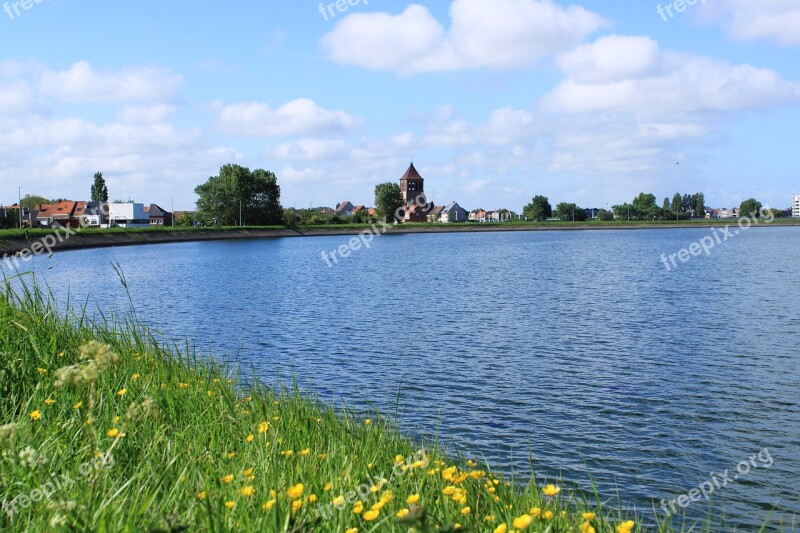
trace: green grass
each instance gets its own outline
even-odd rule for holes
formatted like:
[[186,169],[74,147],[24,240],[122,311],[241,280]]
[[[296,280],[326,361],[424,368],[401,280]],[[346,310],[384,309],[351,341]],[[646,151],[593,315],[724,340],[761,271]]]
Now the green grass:
[[[0,504],[6,501],[6,512],[0,513],[1,531],[332,531],[436,531],[492,531],[531,518],[527,531],[572,532],[584,531],[615,532],[621,522],[639,520],[566,488],[549,497],[534,482],[524,485],[493,472],[490,466],[452,458],[434,443],[414,442],[402,436],[391,421],[379,415],[337,411],[293,390],[273,390],[258,384],[245,384],[187,347],[163,347],[130,313],[89,320],[86,308],[65,315],[29,278],[15,278],[0,286],[0,427],[0,448]],[[42,486],[50,495],[23,507],[21,497],[34,497]],[[94,340],[109,348],[119,357],[112,363],[99,345],[86,346]],[[62,380],[75,383],[56,387],[62,368],[76,365]],[[74,480],[70,486],[47,486],[54,478]],[[334,505],[340,496],[346,499],[340,511]],[[87,364],[99,367],[96,373],[86,371]],[[656,530],[679,531],[665,524]],[[409,513],[401,520],[396,516],[406,508]],[[588,522],[581,513],[595,513]],[[84,379],[74,376],[82,368]]]

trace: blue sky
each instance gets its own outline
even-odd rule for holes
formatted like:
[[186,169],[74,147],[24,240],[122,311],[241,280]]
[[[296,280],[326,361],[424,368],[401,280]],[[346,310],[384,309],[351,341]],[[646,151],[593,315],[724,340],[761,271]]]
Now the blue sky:
[[701,191],[711,207],[729,207],[752,195],[774,207],[788,208],[792,193],[800,192],[796,147],[800,117],[800,3],[793,0],[699,0],[678,13],[672,3],[635,1],[564,3],[547,0],[459,0],[417,3],[395,0],[351,0],[345,12],[319,13],[320,2],[169,3],[145,0],[134,3],[64,0],[30,0],[30,4],[8,2],[0,17],[0,203],[14,203],[20,185],[25,193],[86,200],[93,173],[103,171],[112,197],[193,209],[193,188],[230,162],[276,172],[286,206],[333,205],[342,200],[371,205],[374,184],[400,178],[411,157],[425,178],[428,197],[440,205],[455,200],[467,208],[521,208],[535,193],[593,208],[621,203],[644,191],[664,196]]

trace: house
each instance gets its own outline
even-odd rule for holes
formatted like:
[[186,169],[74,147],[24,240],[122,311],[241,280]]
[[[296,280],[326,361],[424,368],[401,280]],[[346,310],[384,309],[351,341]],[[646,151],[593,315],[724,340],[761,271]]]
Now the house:
[[335,213],[341,216],[352,217],[355,208],[351,202],[346,201],[341,203],[337,204],[335,211]]
[[721,208],[723,209],[711,210],[717,212],[716,218],[723,219],[738,218],[739,214],[738,208],[729,209],[725,208]]
[[487,211],[483,209],[475,209],[469,213],[468,220],[476,222],[485,222],[487,219]]
[[439,219],[442,223],[461,222],[467,222],[469,219],[469,213],[455,202],[451,202],[442,212]]
[[107,210],[107,203],[88,202],[84,203],[81,202],[76,212],[82,226],[87,227],[101,227],[104,222],[103,212]]
[[792,217],[796,218],[800,218],[800,194],[795,194],[794,196],[793,194],[792,208],[791,213],[792,211]]
[[81,225],[80,218],[83,214],[85,210],[86,202],[67,201],[63,201],[55,204],[44,204],[39,207],[35,220],[35,225],[39,227],[53,228],[70,227],[78,227]]
[[366,211],[366,207],[364,205],[360,205],[353,208],[353,214],[357,214],[363,211]]
[[150,225],[154,227],[167,227],[173,225],[172,214],[156,204],[149,204],[151,205],[144,208],[149,218]]
[[434,223],[439,221],[441,214],[447,206],[434,206],[431,210],[428,215],[428,222]]
[[400,180],[400,187],[403,198],[405,202],[406,210],[405,222],[426,222],[428,219],[428,215],[434,205],[428,201],[424,193],[424,180],[417,170],[412,162],[409,167]]
[[600,208],[585,208],[584,211],[586,220],[593,220],[597,219]]
[[127,202],[125,203],[115,203],[109,204],[109,227],[137,228],[150,227],[150,219],[148,215],[145,211],[144,205],[140,203]]

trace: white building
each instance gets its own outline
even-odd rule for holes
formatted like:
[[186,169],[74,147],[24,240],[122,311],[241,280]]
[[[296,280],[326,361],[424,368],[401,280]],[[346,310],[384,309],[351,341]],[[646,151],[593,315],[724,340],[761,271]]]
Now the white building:
[[145,211],[144,204],[136,203],[111,203],[109,206],[109,214],[108,218],[110,227],[120,227],[127,228],[146,227],[150,227],[150,217]]
[[792,211],[792,216],[796,218],[800,218],[800,194],[795,194],[794,196],[793,194]]

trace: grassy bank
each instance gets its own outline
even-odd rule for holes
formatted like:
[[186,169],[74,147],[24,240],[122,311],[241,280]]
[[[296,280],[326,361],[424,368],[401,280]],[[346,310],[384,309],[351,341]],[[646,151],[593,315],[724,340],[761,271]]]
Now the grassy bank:
[[[204,362],[192,350],[162,347],[131,315],[111,316],[92,322],[83,311],[66,316],[58,311],[49,297],[28,283],[14,292],[7,283],[0,291],[0,499],[0,529],[10,531],[335,531],[477,531],[626,532],[643,530],[636,519],[557,487],[507,481],[488,466],[454,459],[434,444],[411,441],[400,435],[393,424],[380,416],[337,412],[292,390],[275,391],[257,384],[245,386],[221,368]],[[674,531],[664,524],[657,530]]]

